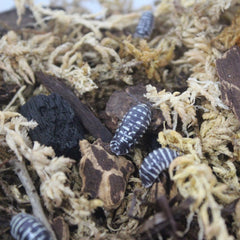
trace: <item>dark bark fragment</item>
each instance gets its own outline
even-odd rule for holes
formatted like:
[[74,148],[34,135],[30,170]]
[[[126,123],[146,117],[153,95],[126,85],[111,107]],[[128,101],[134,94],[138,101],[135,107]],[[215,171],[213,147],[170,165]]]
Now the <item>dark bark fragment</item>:
[[221,83],[221,92],[223,101],[232,109],[234,113],[240,121],[240,109],[239,105],[240,99],[240,49],[238,46],[234,46],[228,50],[220,60],[219,58],[216,62],[217,72],[219,76]]
[[25,28],[29,28],[29,27],[33,28],[34,24],[36,23],[33,16],[32,12],[27,8],[26,7],[25,12],[22,16],[22,19],[20,24],[19,25],[17,24],[18,16],[15,8],[7,11],[3,12],[0,13],[0,35],[2,35],[6,33],[10,30],[19,30]]
[[[25,11],[24,12],[21,16],[21,20],[19,24],[18,21],[18,15],[16,9],[16,8],[11,9],[0,13],[0,36],[4,35],[5,34],[9,31],[11,30],[16,31],[20,31],[24,30],[29,31],[35,31],[37,35],[38,34],[37,30],[38,26],[37,27],[36,21],[32,12],[28,7],[25,7]],[[50,7],[52,6],[48,7],[53,10],[56,9],[64,10],[63,9],[62,7]]]

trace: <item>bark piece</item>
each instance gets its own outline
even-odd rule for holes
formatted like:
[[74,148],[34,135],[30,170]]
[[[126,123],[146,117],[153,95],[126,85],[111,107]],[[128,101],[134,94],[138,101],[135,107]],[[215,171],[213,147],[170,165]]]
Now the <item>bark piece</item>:
[[65,99],[71,106],[85,128],[90,134],[96,138],[100,138],[105,142],[110,142],[112,135],[109,131],[101,122],[91,111],[86,105],[82,103],[74,93],[63,83],[64,79],[57,78],[53,76],[45,74],[41,72],[37,72],[36,74],[37,80],[39,80],[50,92],[54,92],[57,93]]
[[[37,29],[36,22],[36,21],[32,12],[28,7],[25,7],[25,11],[24,12],[21,16],[21,20],[18,24],[19,17],[17,13],[16,8],[11,9],[0,13],[0,36],[5,34],[6,33],[11,30],[16,31],[18,31],[24,29]],[[58,9],[63,10],[63,8],[61,7],[53,7],[49,6],[50,9]]]
[[22,15],[20,24],[19,25],[17,24],[18,16],[15,8],[4,12],[0,13],[0,34],[5,34],[7,31],[12,30],[16,30],[14,31],[24,28],[33,28],[33,27],[36,22],[31,11],[27,8],[25,9],[25,13]]
[[53,221],[52,226],[58,240],[69,240],[69,228],[67,224],[65,222],[63,218],[64,217],[59,216],[53,219]]
[[234,46],[228,50],[223,56],[222,58],[217,60],[216,62],[217,72],[219,76],[221,84],[221,90],[222,98],[225,104],[229,106],[240,121],[240,109],[239,105],[240,99],[240,49],[238,46]]
[[80,162],[80,166],[79,170],[83,183],[82,187],[82,191],[89,194],[93,199],[97,198],[101,199],[104,203],[104,207],[108,210],[115,209],[120,205],[124,197],[125,192],[128,179],[130,175],[134,171],[134,167],[132,163],[123,157],[118,157],[109,153],[104,148],[103,142],[99,139],[92,144],[85,140],[80,141],[80,149],[82,154],[82,158]]

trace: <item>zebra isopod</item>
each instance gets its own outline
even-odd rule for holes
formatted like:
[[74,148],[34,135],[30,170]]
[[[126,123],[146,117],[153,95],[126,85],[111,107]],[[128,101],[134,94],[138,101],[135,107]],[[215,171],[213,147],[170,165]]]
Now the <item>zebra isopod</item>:
[[160,173],[164,170],[169,167],[170,163],[179,155],[177,151],[167,148],[159,148],[149,153],[147,157],[145,158],[144,159],[139,171],[140,178],[144,187],[149,188],[155,181],[158,177]]
[[35,217],[29,214],[23,213],[19,213],[12,218],[10,223],[11,227],[11,234],[15,239],[20,240],[52,240],[51,234],[50,233],[42,223]]
[[149,38],[152,32],[154,24],[154,16],[152,11],[144,11],[141,16],[135,31],[134,36],[136,38]]
[[137,143],[143,135],[147,129],[151,121],[151,109],[145,104],[141,103],[131,108],[128,112],[123,118],[122,122],[116,132],[113,138],[110,143],[110,147],[111,151],[117,155],[123,155],[128,153],[131,147]]

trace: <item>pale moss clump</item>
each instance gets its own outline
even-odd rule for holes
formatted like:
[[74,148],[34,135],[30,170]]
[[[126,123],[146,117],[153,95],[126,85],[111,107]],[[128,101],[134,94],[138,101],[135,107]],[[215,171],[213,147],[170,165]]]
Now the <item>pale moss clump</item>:
[[[167,145],[174,147],[184,154],[175,159],[171,164],[169,168],[169,172],[172,180],[173,180],[181,194],[185,198],[191,197],[195,200],[190,209],[192,214],[193,213],[197,214],[200,230],[197,237],[201,240],[205,234],[209,240],[213,237],[219,239],[233,239],[233,237],[229,235],[224,220],[221,215],[222,206],[216,201],[215,197],[224,203],[229,203],[238,197],[239,197],[237,191],[231,193],[228,189],[229,186],[218,182],[216,177],[208,165],[208,159],[204,157],[205,152],[202,150],[200,138],[184,138],[177,132],[170,130],[166,130],[159,133],[159,142],[164,147]],[[211,213],[211,221],[209,217],[209,210]]]

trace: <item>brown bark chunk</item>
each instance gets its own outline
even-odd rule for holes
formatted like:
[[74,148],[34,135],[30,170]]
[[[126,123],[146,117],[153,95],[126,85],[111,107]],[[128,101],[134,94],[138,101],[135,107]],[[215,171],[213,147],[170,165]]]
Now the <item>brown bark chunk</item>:
[[80,141],[80,148],[82,156],[79,169],[83,184],[82,187],[82,191],[89,194],[93,198],[97,198],[101,199],[104,203],[104,207],[108,210],[115,209],[120,205],[124,197],[125,192],[128,179],[130,175],[134,170],[133,164],[122,156],[117,157],[117,156],[111,154],[104,149],[103,142],[99,139],[92,144],[91,144],[86,140]]

